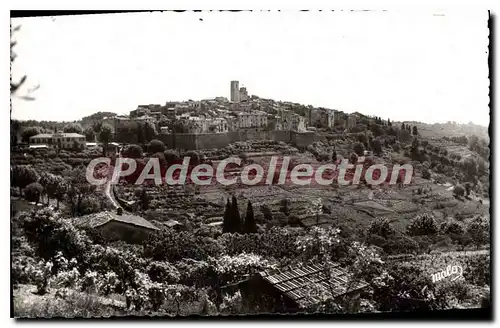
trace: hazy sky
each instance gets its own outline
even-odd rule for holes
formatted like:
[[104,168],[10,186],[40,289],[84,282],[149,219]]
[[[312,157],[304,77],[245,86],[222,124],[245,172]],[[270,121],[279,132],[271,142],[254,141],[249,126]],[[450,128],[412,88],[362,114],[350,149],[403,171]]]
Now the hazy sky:
[[40,83],[35,102],[13,99],[13,117],[20,119],[55,120],[76,120],[98,111],[127,113],[139,104],[164,103],[168,100],[200,99],[218,96],[229,96],[231,80],[238,80],[250,93],[263,97],[374,115],[395,120],[416,120],[426,122],[458,121],[489,125],[488,70],[488,44],[487,11],[468,11],[462,12],[296,12],[292,11],[240,13],[219,12],[187,13],[145,13],[50,17],[14,19],[13,25],[21,24],[23,28],[14,36],[18,43],[15,49],[18,55],[13,67],[13,77],[26,73],[29,78],[27,87]]

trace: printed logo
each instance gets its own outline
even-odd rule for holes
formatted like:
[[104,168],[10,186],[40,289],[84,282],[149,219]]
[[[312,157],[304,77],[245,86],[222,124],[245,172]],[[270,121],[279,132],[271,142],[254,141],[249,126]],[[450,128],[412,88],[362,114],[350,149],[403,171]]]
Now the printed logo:
[[440,272],[430,275],[432,276],[432,280],[434,283],[439,281],[445,278],[451,277],[450,281],[454,281],[458,279],[463,276],[463,270],[462,266],[458,265],[453,265],[455,266],[448,265],[446,269]]

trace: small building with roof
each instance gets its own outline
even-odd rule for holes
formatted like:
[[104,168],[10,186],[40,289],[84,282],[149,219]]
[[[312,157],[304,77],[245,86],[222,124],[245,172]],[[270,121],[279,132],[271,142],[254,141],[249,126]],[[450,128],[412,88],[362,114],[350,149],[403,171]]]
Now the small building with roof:
[[325,297],[340,301],[341,297],[348,296],[354,299],[358,299],[362,291],[367,289],[369,284],[364,281],[355,281],[350,279],[350,275],[346,269],[340,267],[340,264],[335,264],[328,269],[322,264],[310,264],[265,271],[260,273],[239,284],[240,289],[245,302],[249,307],[257,309],[259,313],[263,312],[280,313],[293,313],[302,312],[310,306],[318,303]]
[[73,222],[76,227],[91,229],[100,233],[103,238],[111,241],[122,240],[131,243],[139,243],[148,238],[150,234],[160,230],[160,229],[145,219],[139,216],[127,213],[123,213],[123,210],[119,208],[116,212],[105,211],[103,212],[95,213],[80,217],[74,218]]
[[77,133],[68,133],[56,132],[58,133],[48,134],[44,133],[35,135],[30,138],[30,145],[47,145],[59,149],[86,149],[86,141],[85,136]]

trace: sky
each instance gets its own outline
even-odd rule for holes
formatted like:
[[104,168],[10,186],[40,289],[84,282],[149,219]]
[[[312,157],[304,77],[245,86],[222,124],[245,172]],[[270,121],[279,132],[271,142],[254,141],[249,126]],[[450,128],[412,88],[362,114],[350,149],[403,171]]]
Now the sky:
[[21,30],[15,34],[17,57],[11,70],[14,80],[27,73],[28,77],[25,89],[39,84],[40,88],[33,93],[35,101],[12,100],[12,116],[17,119],[72,121],[99,111],[110,111],[125,115],[141,104],[163,104],[167,101],[209,98],[219,96],[230,97],[230,80],[239,80],[249,93],[262,97],[378,116],[396,121],[447,122],[489,124],[488,35],[488,12],[469,10],[465,11],[371,11],[299,12],[295,11],[267,12],[188,12],[180,13],[166,12],[18,18],[12,20],[13,26],[21,24]]

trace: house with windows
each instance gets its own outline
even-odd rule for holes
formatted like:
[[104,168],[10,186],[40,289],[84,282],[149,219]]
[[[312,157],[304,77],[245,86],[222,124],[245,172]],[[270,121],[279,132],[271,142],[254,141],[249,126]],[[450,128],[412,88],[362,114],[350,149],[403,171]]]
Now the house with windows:
[[53,148],[60,149],[86,149],[86,140],[85,136],[77,133],[66,133],[58,132],[51,134],[38,134],[34,136],[30,137],[30,145],[46,145]]

